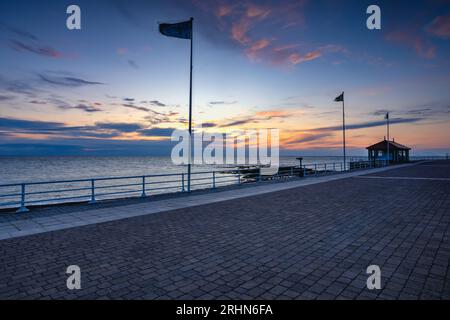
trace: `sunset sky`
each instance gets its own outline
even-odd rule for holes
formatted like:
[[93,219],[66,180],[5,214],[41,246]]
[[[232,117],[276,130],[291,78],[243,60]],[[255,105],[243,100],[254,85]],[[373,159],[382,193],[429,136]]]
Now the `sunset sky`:
[[[413,148],[413,154],[444,154],[450,151],[450,1],[440,0],[418,1],[319,1],[305,0],[289,1],[169,0],[163,1],[127,0],[0,1],[0,155],[170,155],[170,135],[173,128],[187,128],[189,85],[189,40],[164,37],[158,31],[158,22],[177,22],[194,17],[194,119],[196,124],[203,123],[207,130],[222,132],[250,128],[279,128],[284,155],[341,155],[341,104],[332,100],[345,90],[348,131],[347,140],[350,155],[365,155],[365,147],[382,140],[386,133],[384,117],[387,110],[391,115],[391,138]],[[82,30],[66,29],[66,7],[72,4],[80,5],[82,14]],[[368,30],[366,8],[372,4],[380,5],[382,15],[382,30]]]

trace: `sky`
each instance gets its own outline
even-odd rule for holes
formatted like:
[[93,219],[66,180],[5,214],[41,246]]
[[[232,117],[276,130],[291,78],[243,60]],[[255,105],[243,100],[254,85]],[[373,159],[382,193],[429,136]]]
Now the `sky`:
[[[386,137],[385,114],[390,111],[392,137],[397,142],[410,146],[416,155],[443,155],[450,150],[450,0],[413,1],[315,0],[270,1],[258,0],[169,0],[163,1],[125,0],[54,0],[28,1],[0,1],[0,156],[61,155],[171,155],[170,135],[174,129],[187,128],[189,93],[189,40],[164,37],[158,31],[158,23],[182,21],[194,17],[193,119],[195,125],[203,124],[205,131],[220,132],[259,128],[280,128],[281,155],[340,155],[342,146],[342,105],[333,99],[345,90],[348,155],[366,155],[365,148]],[[81,30],[70,30],[66,27],[67,7],[73,3],[81,7]],[[381,30],[368,30],[366,8],[374,3],[381,8]]]

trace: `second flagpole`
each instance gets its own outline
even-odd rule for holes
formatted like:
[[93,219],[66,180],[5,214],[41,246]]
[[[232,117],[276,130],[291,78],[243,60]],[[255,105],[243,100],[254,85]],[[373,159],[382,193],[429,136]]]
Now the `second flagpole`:
[[343,147],[344,165],[344,172],[346,169],[346,137],[345,132],[346,128],[345,123],[345,100],[344,91],[342,94],[342,101],[343,123]]
[[191,16],[190,22],[191,20],[191,37],[190,58],[190,83],[189,104],[189,155],[188,160],[189,158],[188,169],[188,180],[187,191],[190,192],[191,190],[191,175],[192,153],[192,91],[193,59],[193,20],[194,20]]

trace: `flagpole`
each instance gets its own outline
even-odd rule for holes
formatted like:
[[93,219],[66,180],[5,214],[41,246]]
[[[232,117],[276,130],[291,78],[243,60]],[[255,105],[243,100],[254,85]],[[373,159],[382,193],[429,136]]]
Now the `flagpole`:
[[345,129],[346,131],[345,122],[345,104],[344,100],[345,100],[344,96],[344,92],[343,91],[342,96],[343,100],[342,98],[343,106],[342,104],[343,118],[343,147],[344,165],[344,172],[346,169],[346,142]]
[[390,161],[389,146],[389,139],[390,141],[389,133],[390,135],[389,130],[389,111],[387,114],[387,164],[388,166]]
[[190,22],[191,20],[191,36],[190,57],[190,83],[189,104],[189,153],[188,174],[188,184],[187,189],[189,193],[191,190],[191,174],[192,152],[192,88],[193,60],[193,20],[194,20],[191,16]]

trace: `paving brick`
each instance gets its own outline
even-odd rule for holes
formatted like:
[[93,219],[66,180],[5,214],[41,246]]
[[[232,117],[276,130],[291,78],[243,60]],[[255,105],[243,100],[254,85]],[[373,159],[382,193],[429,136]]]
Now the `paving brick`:
[[[400,299],[450,299],[449,246],[450,214],[449,180],[400,180],[359,177],[344,179],[227,201],[174,210],[0,241],[0,299],[99,299]],[[443,161],[395,169],[375,174],[379,176],[434,177],[436,172],[449,178],[450,162]],[[82,274],[82,290],[70,291],[65,286],[66,277],[65,270],[70,263],[80,265]],[[379,264],[382,272],[382,290],[368,290],[366,268],[371,264]],[[120,213],[131,208],[109,207],[98,210],[97,214]],[[55,214],[41,223],[52,223]],[[147,210],[147,203],[140,203],[141,210]]]

